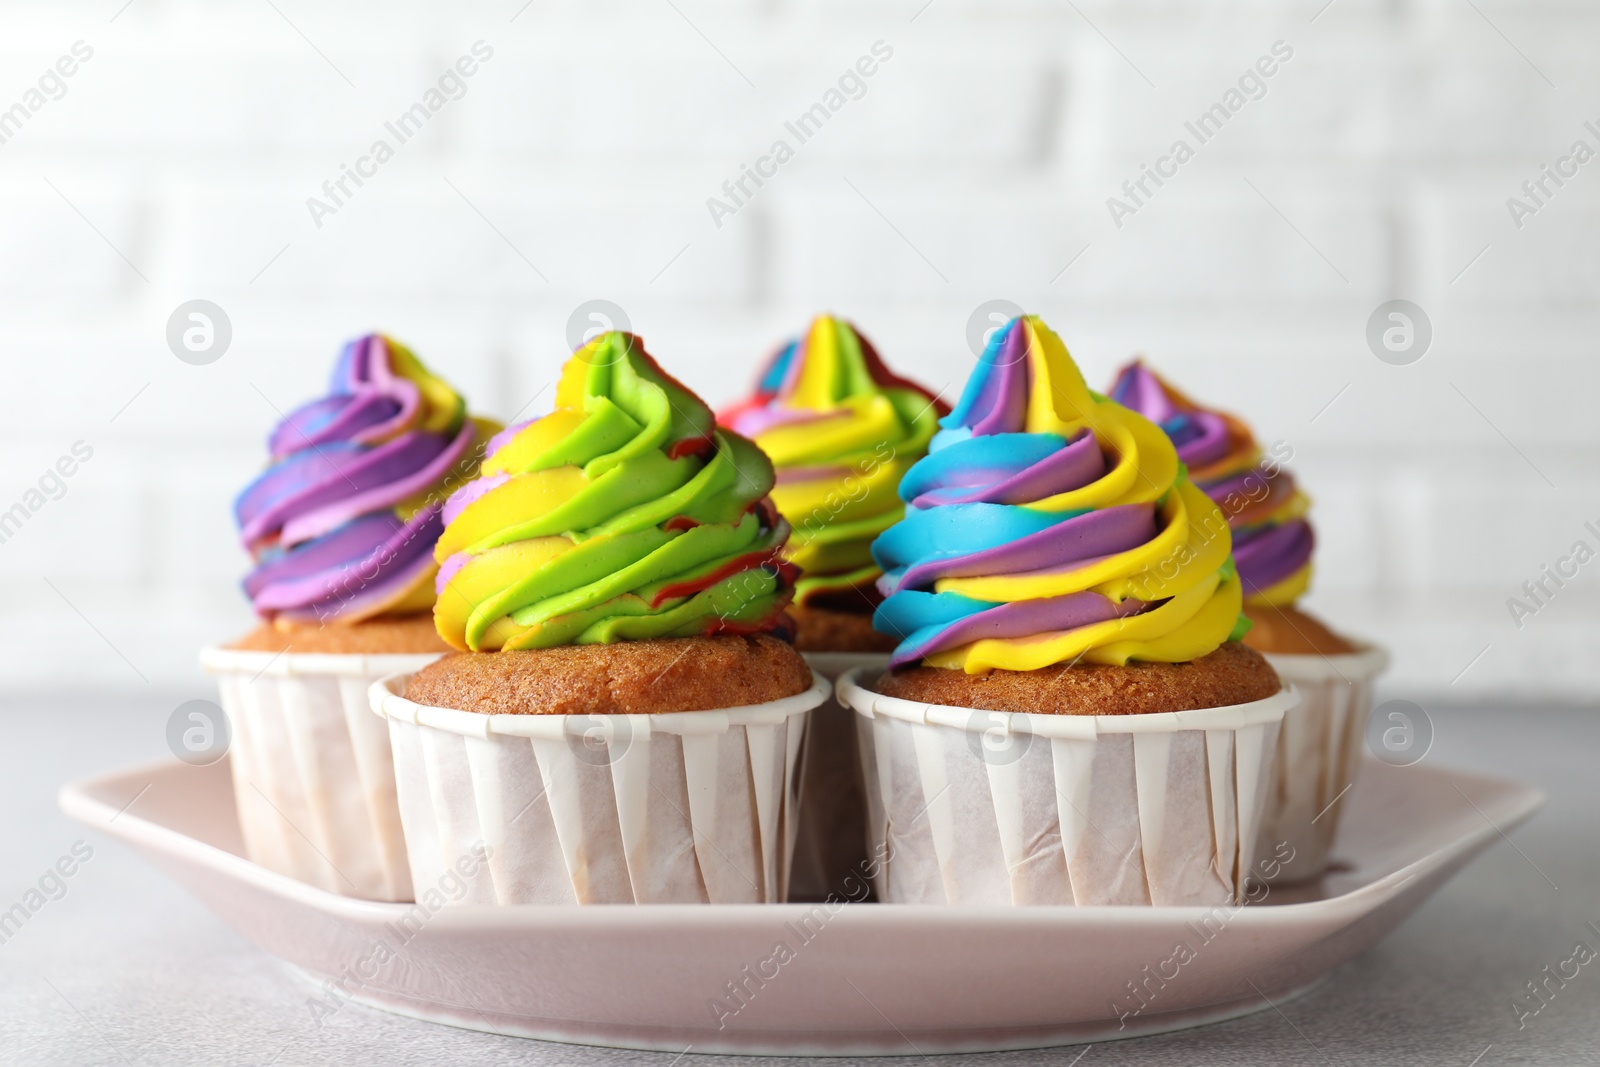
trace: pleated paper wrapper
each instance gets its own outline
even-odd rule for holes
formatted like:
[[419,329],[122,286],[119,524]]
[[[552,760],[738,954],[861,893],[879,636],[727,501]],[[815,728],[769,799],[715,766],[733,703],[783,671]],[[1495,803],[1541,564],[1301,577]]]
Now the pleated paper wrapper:
[[404,698],[407,676],[395,676],[371,687],[371,709],[388,720],[413,883],[420,888],[451,884],[467,869],[466,888],[451,904],[760,903],[784,900],[797,824],[798,763],[807,716],[832,690],[820,675],[807,692],[768,703],[733,709],[650,715],[488,715],[419,705]]
[[[838,702],[835,694],[812,712],[802,750],[799,774],[801,780],[799,821],[788,900],[816,902],[834,898],[859,899],[868,862],[865,787],[855,723],[855,713]],[[887,653],[810,652],[803,654],[814,672],[831,680],[856,667],[888,668]]]
[[1251,867],[1281,720],[1298,698],[1290,688],[1264,700],[1224,708],[1125,716],[1027,715],[922,704],[883,696],[863,687],[877,672],[853,670],[838,681],[839,699],[855,710],[868,784],[869,847],[884,858],[876,886],[881,900],[898,903],[1010,905],[1207,905],[1239,902]]
[[1284,884],[1318,878],[1329,864],[1342,809],[1357,778],[1366,728],[1371,711],[1375,678],[1389,665],[1386,651],[1370,646],[1356,653],[1339,655],[1266,654],[1266,658],[1286,684],[1296,686],[1302,701],[1286,714],[1278,741],[1278,755],[1257,845],[1257,855],[1268,855],[1286,843],[1293,851],[1293,859],[1283,862],[1269,884]]
[[392,902],[412,901],[412,885],[399,813],[388,729],[372,716],[367,692],[375,681],[398,671],[418,671],[437,655],[342,655],[253,652],[212,647],[201,652],[201,666],[218,678],[222,705],[231,729],[229,756],[241,829],[249,859],[262,866],[340,895]]

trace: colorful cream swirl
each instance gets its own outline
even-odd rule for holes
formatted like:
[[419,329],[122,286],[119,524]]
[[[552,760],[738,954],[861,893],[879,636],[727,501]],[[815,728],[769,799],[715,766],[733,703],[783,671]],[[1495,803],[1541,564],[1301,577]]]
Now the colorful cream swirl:
[[441,563],[435,619],[440,635],[455,648],[485,651],[707,634],[760,632],[778,628],[792,593],[792,569],[779,561],[790,529],[766,497],[775,480],[770,462],[749,440],[717,428],[707,405],[662,370],[633,335],[608,331],[576,351],[563,370],[552,414],[505,430],[493,439],[479,479],[456,492],[446,504],[436,556]]
[[719,415],[719,423],[755,441],[777,468],[772,500],[794,528],[787,556],[800,570],[795,602],[869,613],[879,601],[874,584],[882,572],[871,556],[871,541],[902,518],[904,510],[896,489],[903,475],[925,452],[945,409],[929,392],[889,371],[871,344],[846,321],[824,315],[813,320],[806,335],[781,348],[760,377],[754,397]]
[[944,419],[927,456],[910,470],[899,488],[908,516],[876,541],[873,552],[886,573],[879,585],[887,598],[874,619],[879,630],[902,638],[891,664],[922,663],[979,674],[991,669],[1026,670],[1079,660],[1122,665],[1131,660],[1184,662],[1206,655],[1243,630],[1240,585],[1230,559],[1229,529],[1217,506],[1188,480],[1169,439],[1147,419],[1089,390],[1062,342],[1040,319],[1015,317],[990,340],[954,411]]
[[383,614],[399,615],[429,610],[433,603],[434,545],[444,527],[441,515],[446,498],[456,486],[475,475],[480,442],[499,429],[498,423],[468,418],[463,398],[396,341],[375,333],[345,344],[335,368],[329,395],[296,409],[277,426],[269,439],[272,465],[237,497],[234,509],[242,540],[258,564],[243,583],[259,615],[294,622],[351,623]]
[[1162,427],[1175,444],[1180,460],[1189,468],[1191,477],[1221,508],[1232,529],[1233,553],[1248,605],[1290,606],[1305,592],[1310,582],[1314,535],[1306,516],[1310,502],[1275,456],[1265,455],[1245,423],[1229,414],[1201,407],[1137,360],[1120,371],[1112,391],[1112,399],[1139,412]]

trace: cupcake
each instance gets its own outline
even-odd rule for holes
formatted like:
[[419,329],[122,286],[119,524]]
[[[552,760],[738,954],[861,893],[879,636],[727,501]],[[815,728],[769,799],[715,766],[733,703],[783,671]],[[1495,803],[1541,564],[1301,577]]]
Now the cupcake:
[[491,442],[479,476],[448,499],[437,546],[436,631],[457,653],[372,687],[372,709],[388,719],[413,882],[420,888],[466,881],[453,903],[750,903],[782,900],[795,828],[794,775],[806,713],[829,693],[785,637],[795,572],[782,558],[790,529],[767,496],[774,479],[770,462],[749,440],[717,428],[706,404],[661,369],[633,335],[609,331],[574,353],[562,372],[553,413],[501,432]]
[[755,441],[778,471],[771,499],[793,527],[787,558],[800,569],[792,612],[798,624],[796,644],[803,651],[839,653],[887,653],[895,642],[872,627],[872,614],[882,599],[875,585],[882,572],[870,553],[873,539],[900,520],[905,510],[895,490],[902,476],[925,453],[945,408],[929,391],[890,372],[868,340],[846,322],[826,314],[813,320],[805,337],[793,340],[777,352],[761,375],[754,396],[719,414],[718,423]]
[[1111,398],[1139,412],[1165,429],[1194,480],[1222,510],[1232,531],[1235,560],[1244,592],[1244,613],[1253,623],[1243,642],[1266,655],[1281,677],[1298,688],[1303,700],[1286,718],[1279,739],[1280,753],[1258,847],[1293,855],[1275,882],[1314,878],[1326,869],[1345,794],[1356,778],[1363,735],[1372,705],[1374,680],[1387,664],[1387,654],[1370,643],[1344,637],[1295,605],[1310,585],[1315,537],[1307,516],[1310,503],[1283,465],[1293,452],[1280,443],[1269,454],[1258,445],[1248,426],[1234,415],[1201,407],[1137,360],[1119,372]]
[[254,631],[227,646],[204,649],[201,664],[218,678],[231,733],[230,757],[242,834],[251,861],[335,893],[388,901],[410,901],[411,883],[400,824],[388,734],[367,711],[366,690],[381,676],[424,665],[448,650],[432,627],[435,543],[443,529],[442,512],[449,493],[475,475],[485,442],[499,424],[469,417],[462,397],[398,342],[374,333],[343,346],[327,395],[292,411],[269,436],[270,465],[238,498],[234,509],[242,540],[256,564],[242,584],[262,622]]
[[[777,473],[771,499],[794,528],[787,557],[800,571],[791,613],[797,621],[797,645],[814,669],[832,679],[854,666],[882,666],[896,641],[873,628],[871,616],[882,599],[875,585],[883,573],[871,556],[871,542],[905,514],[896,489],[903,474],[924,455],[946,406],[928,391],[890,372],[870,343],[849,323],[826,314],[813,320],[806,334],[781,348],[762,371],[753,396],[718,414],[720,424],[754,440],[771,459]],[[790,898],[819,901],[865,884],[859,872],[866,859],[864,799],[853,714],[832,699],[812,713],[803,755],[800,821]]]
[[873,554],[885,572],[876,625],[899,639],[889,672],[854,671],[840,681],[840,696],[858,712],[867,751],[875,845],[885,858],[877,889],[888,901],[963,904],[1224,904],[1239,901],[1252,866],[1258,820],[1284,709],[1294,700],[1262,657],[1236,640],[1246,629],[1227,523],[1211,500],[1188,480],[1169,439],[1147,419],[1091,391],[1059,338],[1032,316],[1015,318],[991,338],[953,413],[899,486],[907,517],[876,539]]

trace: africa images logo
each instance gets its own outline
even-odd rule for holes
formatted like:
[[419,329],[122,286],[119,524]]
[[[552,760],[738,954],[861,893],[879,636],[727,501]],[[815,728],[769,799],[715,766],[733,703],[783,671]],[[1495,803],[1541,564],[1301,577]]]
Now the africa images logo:
[[380,137],[371,144],[367,153],[357,158],[354,165],[341,164],[339,176],[324,181],[321,191],[324,198],[308,197],[305,205],[316,228],[322,229],[324,217],[336,214],[365,182],[377,176],[379,167],[395,157],[397,149],[421,133],[426,124],[448,104],[464,97],[468,91],[468,82],[494,54],[493,47],[480,39],[471,46],[469,55],[462,55],[438,77],[436,85],[428,88],[419,101],[412,104],[393,120],[384,123],[384,130],[395,142]]

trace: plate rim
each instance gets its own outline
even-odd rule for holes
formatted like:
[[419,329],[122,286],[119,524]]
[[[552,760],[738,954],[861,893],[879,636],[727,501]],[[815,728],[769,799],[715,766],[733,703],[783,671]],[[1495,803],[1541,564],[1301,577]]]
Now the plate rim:
[[[726,1031],[685,1023],[687,1016],[651,1021],[598,1013],[531,1015],[521,1004],[485,1014],[444,995],[409,995],[402,982],[346,987],[343,998],[369,1008],[458,1029],[574,1045],[681,1053],[688,1046],[707,1054],[870,1057],[1005,1051],[1086,1044],[1174,1032],[1262,1012],[1316,989],[1345,963],[1378,942],[1494,840],[1530,817],[1544,801],[1544,790],[1512,780],[1446,767],[1425,767],[1437,820],[1424,820],[1414,838],[1390,843],[1385,863],[1416,857],[1391,872],[1339,895],[1262,907],[1230,906],[1226,924],[1255,940],[1290,940],[1302,946],[1339,944],[1312,966],[1283,974],[1253,992],[1204,997],[1165,1012],[1110,1013],[1053,1014],[1036,1004],[1027,1025],[996,1024],[983,1017],[956,1023],[906,1019],[864,1029],[796,1018]],[[324,989],[350,971],[327,970],[327,960],[290,940],[279,945],[225,901],[236,894],[283,911],[298,923],[329,922],[372,929],[393,924],[417,905],[346,898],[263,868],[219,845],[129,810],[150,787],[163,780],[175,789],[231,790],[226,763],[200,767],[166,760],[82,778],[60,789],[57,800],[68,815],[137,849],[247,941],[302,980]],[[429,911],[428,928],[442,938],[513,939],[534,947],[543,940],[652,936],[747,938],[813,913],[819,903],[733,905],[667,904],[603,907],[575,905],[457,905]],[[1018,947],[1046,937],[1061,945],[1086,935],[1100,940],[1164,935],[1176,926],[1214,918],[1216,909],[1196,906],[970,906],[887,904],[859,908],[825,902],[828,926],[895,941],[943,936],[983,938]],[[1452,785],[1483,819],[1473,823],[1461,805],[1437,806],[1437,795]],[[1388,915],[1382,930],[1365,924],[1367,918]],[[1370,933],[1337,943],[1341,933],[1363,929]]]
[[[88,827],[180,860],[201,861],[259,889],[320,911],[378,920],[403,914],[414,905],[341,896],[259,866],[241,856],[129,811],[133,801],[119,811],[95,793],[129,779],[201,770],[171,758],[79,778],[62,786],[56,795],[61,811]],[[1430,767],[1422,772],[1458,781],[1471,780],[1504,793],[1490,806],[1498,821],[1469,797],[1467,801],[1483,815],[1483,824],[1378,879],[1332,897],[1260,907],[1239,907],[1237,918],[1262,927],[1303,922],[1313,916],[1334,919],[1371,910],[1375,899],[1387,899],[1413,879],[1481,849],[1493,836],[1503,836],[1531,818],[1546,802],[1545,790],[1515,780],[1453,768]],[[443,909],[429,921],[462,930],[519,928],[536,929],[550,922],[648,925],[661,920],[721,925],[731,920],[802,914],[827,902],[787,902],[767,904],[637,904],[621,907],[578,905],[457,905]],[[875,903],[869,908],[841,906],[829,922],[988,924],[999,926],[1049,924],[1142,925],[1150,920],[1182,921],[1206,915],[1214,909],[1200,905],[1035,905],[1024,907],[996,905],[938,905]]]

